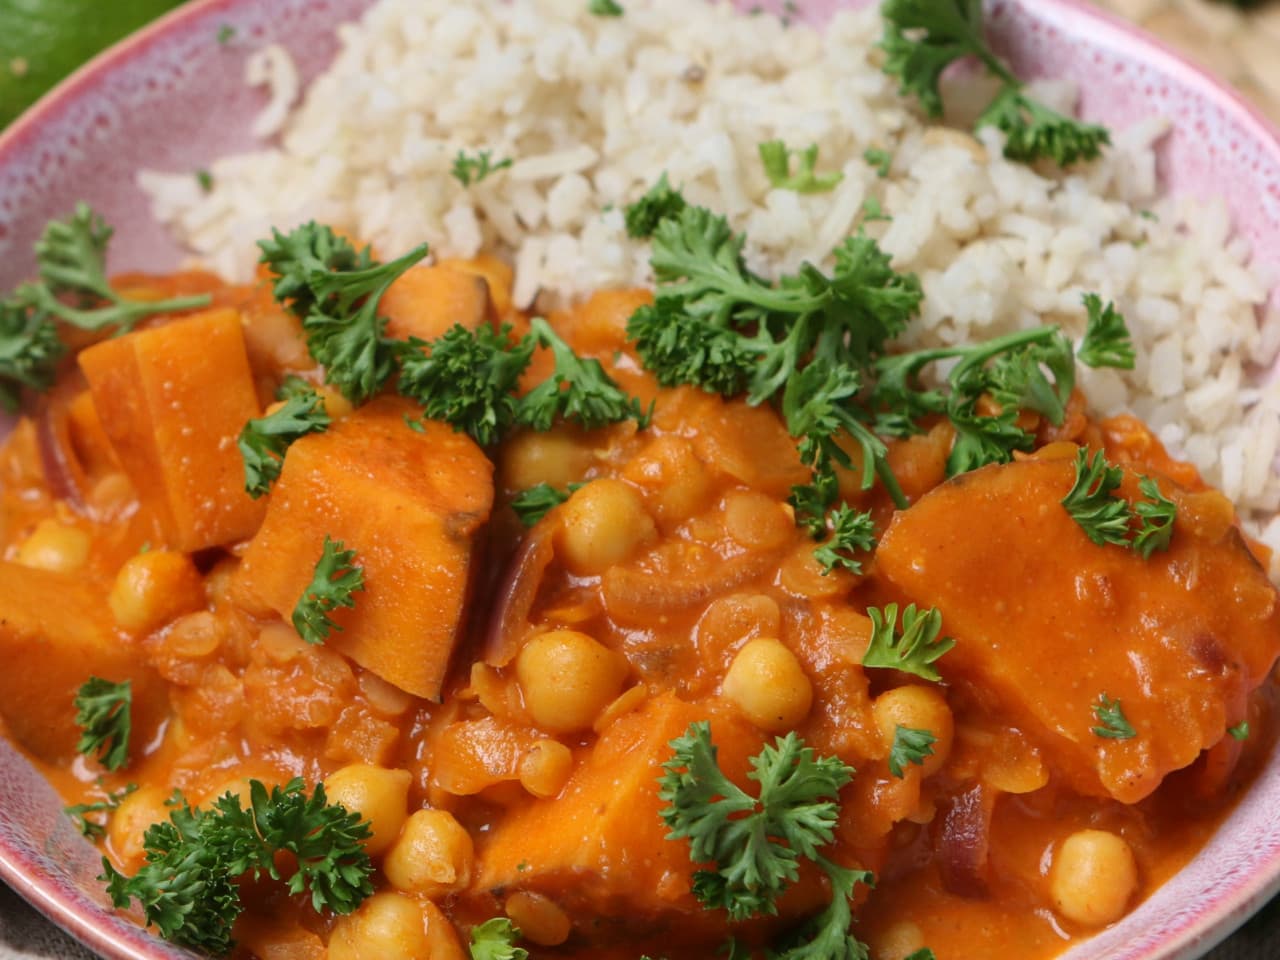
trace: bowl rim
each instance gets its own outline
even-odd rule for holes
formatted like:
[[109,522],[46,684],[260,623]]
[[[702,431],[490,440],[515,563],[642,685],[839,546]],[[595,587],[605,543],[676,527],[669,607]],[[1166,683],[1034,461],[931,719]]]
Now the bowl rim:
[[[1280,168],[1280,125],[1268,118],[1263,111],[1203,65],[1137,25],[1084,0],[987,0],[988,17],[1008,5],[1033,5],[1037,19],[1109,49],[1140,48],[1148,62],[1181,79],[1186,86],[1267,145]],[[0,879],[52,923],[95,951],[120,960],[159,960],[163,957],[190,955],[119,916],[120,925],[106,924],[84,910],[84,894],[40,869],[31,851],[11,842],[0,831]],[[64,115],[82,94],[89,92],[116,68],[182,31],[191,23],[256,0],[188,0],[94,56],[50,89],[0,133],[0,167],[8,163],[11,156],[39,141],[44,128]],[[1149,954],[1150,960],[1194,960],[1227,938],[1280,890],[1280,836],[1271,839],[1265,869],[1255,869],[1231,886],[1219,889],[1196,910],[1188,912],[1158,953]]]

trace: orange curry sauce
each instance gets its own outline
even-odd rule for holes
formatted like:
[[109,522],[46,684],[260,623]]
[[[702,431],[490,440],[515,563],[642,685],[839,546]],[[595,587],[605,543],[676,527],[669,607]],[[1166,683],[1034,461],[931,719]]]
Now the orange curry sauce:
[[[746,759],[785,729],[858,770],[844,792],[833,859],[875,871],[879,884],[858,903],[856,932],[878,960],[897,960],[926,945],[942,960],[1011,954],[1027,960],[1053,956],[1098,927],[1064,917],[1050,878],[1067,836],[1091,828],[1124,838],[1138,867],[1129,910],[1196,854],[1273,744],[1271,666],[1280,648],[1275,592],[1239,533],[1231,505],[1130,417],[1091,422],[1078,392],[1062,427],[1038,424],[1038,452],[943,484],[951,427],[890,444],[892,466],[914,507],[896,515],[886,497],[842,476],[847,501],[875,511],[883,542],[861,575],[821,571],[785,500],[808,475],[777,413],[686,389],[660,390],[625,342],[624,323],[646,292],[605,292],[550,320],[565,339],[653,409],[652,426],[521,433],[489,452],[440,424],[410,430],[416,406],[388,395],[357,410],[327,390],[331,429],[295,442],[270,496],[247,497],[235,437],[291,373],[322,384],[295,320],[272,301],[268,284],[228,287],[203,274],[118,281],[135,298],[210,291],[210,309],[149,322],[133,334],[87,346],[38,409],[22,419],[0,455],[4,559],[0,585],[0,709],[6,730],[72,804],[136,782],[139,787],[108,820],[103,850],[127,874],[142,865],[141,835],[176,787],[196,805],[256,778],[272,785],[300,775],[311,785],[355,764],[378,768],[385,791],[374,821],[375,886],[403,894],[374,921],[369,903],[349,919],[320,916],[274,881],[244,884],[239,953],[292,960],[366,956],[463,958],[471,924],[510,914],[535,955],[709,957],[726,938],[727,921],[692,897],[687,842],[666,840],[656,784],[672,738],[708,718],[724,769],[745,786]],[[1094,546],[1061,507],[1079,442],[1126,466],[1125,495],[1148,473],[1180,507],[1171,549],[1143,560],[1127,549]],[[511,305],[509,271],[483,258],[411,270],[382,300],[391,336],[437,337],[453,324],[528,323]],[[868,604],[937,605],[956,647],[938,662],[943,685],[860,664],[871,634]],[[306,645],[288,623],[327,534],[357,549],[368,586],[325,645]],[[113,774],[76,755],[73,696],[89,675],[134,682],[131,763]],[[736,925],[733,933],[757,945],[829,899],[817,875],[803,871],[774,918]],[[934,757],[894,777],[886,766],[893,728],[923,714],[937,740]],[[588,483],[528,531],[507,506],[513,494],[539,483]],[[750,678],[751,695],[734,697],[725,676],[747,643],[780,640]],[[1101,692],[1122,701],[1135,739],[1099,739],[1092,708]],[[436,846],[406,839],[410,822],[460,825]],[[1223,732],[1246,719],[1253,733],[1241,743]],[[549,358],[537,356],[528,382],[547,376]]]

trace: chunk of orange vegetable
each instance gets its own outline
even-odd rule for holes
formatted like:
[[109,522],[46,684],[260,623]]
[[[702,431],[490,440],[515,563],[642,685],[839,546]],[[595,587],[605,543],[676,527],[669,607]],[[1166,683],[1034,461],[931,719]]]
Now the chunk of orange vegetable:
[[427,341],[437,339],[457,324],[473,330],[494,319],[495,315],[486,280],[477,273],[463,270],[444,264],[409,269],[389,287],[379,302],[379,312],[387,318],[386,336],[404,340],[412,336]]
[[438,266],[451,268],[455,270],[480,276],[487,282],[489,295],[492,300],[497,317],[501,320],[508,320],[513,310],[512,291],[514,279],[514,272],[511,266],[491,254],[480,254],[470,259],[443,259],[437,262]]
[[438,698],[453,648],[460,637],[477,533],[489,516],[493,499],[492,466],[471,439],[438,422],[425,422],[422,433],[409,428],[404,417],[421,413],[415,404],[386,396],[364,406],[322,433],[302,438],[291,446],[272,494],[266,518],[245,553],[237,578],[242,590],[287,620],[312,578],[326,535],[355,551],[365,578],[365,590],[355,594],[355,608],[336,611],[332,617],[341,628],[330,633],[327,643],[388,682],[418,697]]
[[[665,804],[658,795],[662,764],[672,757],[671,740],[684,734],[691,722],[707,718],[707,708],[685,703],[666,693],[612,723],[582,760],[564,790],[554,799],[526,800],[499,819],[490,831],[476,837],[479,868],[470,895],[482,904],[489,896],[527,890],[549,896],[578,920],[583,935],[600,937],[622,922],[652,933],[649,924],[673,923],[692,936],[719,929],[723,919],[706,910],[691,892],[692,874],[699,866],[690,862],[688,841],[665,840],[668,829],[658,813]],[[759,786],[746,780],[747,758],[761,749],[761,736],[747,722],[726,710],[711,717],[712,738],[718,749],[720,765],[728,775],[754,793]],[[783,898],[782,910],[788,916],[813,905],[814,888],[805,876],[794,897]],[[599,925],[598,917],[613,920]]]
[[166,686],[141,662],[136,649],[108,626],[112,623],[104,589],[76,574],[64,574],[0,562],[0,659],[6,667],[0,671],[0,712],[16,739],[42,761],[64,765],[75,755],[75,744],[79,737],[73,701],[81,685],[93,675],[114,682],[132,681],[132,712],[131,757],[152,738],[167,709]]
[[[1280,616],[1275,589],[1245,548],[1236,528],[1223,525],[1211,538],[1180,517],[1168,550],[1144,558],[1122,546],[1093,544],[1060,502],[1074,481],[1073,460],[1032,460],[987,468],[953,479],[895,516],[876,553],[877,570],[903,598],[941,610],[943,632],[956,638],[956,646],[937,663],[945,680],[966,685],[1033,740],[1078,791],[1134,803],[1151,793],[1167,773],[1186,766],[1244,716],[1246,696],[1264,679],[1280,652]],[[1127,739],[1100,738],[1092,729],[1103,726],[1094,710],[1103,694],[1118,703],[1137,735]],[[1137,477],[1127,473],[1123,493],[1137,496]]]
[[235,441],[245,423],[260,413],[246,354],[238,310],[216,308],[159,327],[104,341],[80,353],[79,362],[89,382],[97,415],[119,459],[145,504],[156,514],[169,546],[188,552],[229,543],[250,536],[262,517],[263,505],[246,495],[242,460]]

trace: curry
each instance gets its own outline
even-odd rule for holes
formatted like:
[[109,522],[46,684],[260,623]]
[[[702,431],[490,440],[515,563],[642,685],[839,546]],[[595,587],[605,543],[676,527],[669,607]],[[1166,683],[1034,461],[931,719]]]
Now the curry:
[[[1198,851],[1271,749],[1280,618],[1264,549],[1244,536],[1232,506],[1131,416],[1095,419],[1058,367],[1062,411],[1001,407],[988,383],[966,414],[917,407],[915,428],[859,442],[864,421],[843,421],[821,457],[791,427],[792,408],[654,373],[656,346],[635,333],[664,301],[648,290],[603,291],[542,321],[512,307],[510,269],[494,258],[383,268],[326,230],[309,237],[323,264],[291,287],[284,236],[266,244],[259,283],[235,287],[203,273],[117,277],[110,290],[122,302],[163,308],[99,332],[61,327],[71,352],[3,447],[0,710],[6,733],[59,788],[86,833],[102,845],[112,897],[182,944],[264,958],[704,957],[731,941],[732,956],[959,958],[1008,953],[1044,959],[1124,916]],[[970,469],[955,462],[971,418],[999,420],[1026,440]],[[473,375],[480,386],[511,380],[477,418],[452,390]],[[825,468],[832,513],[806,526],[804,490]],[[371,323],[361,354],[316,332],[345,308],[337,337]],[[357,353],[376,368],[387,350],[380,383],[337,376]],[[354,295],[321,285],[343,275],[362,278]],[[449,351],[491,349],[469,369]],[[610,389],[626,401],[592,419]],[[211,848],[235,836],[241,860]]]

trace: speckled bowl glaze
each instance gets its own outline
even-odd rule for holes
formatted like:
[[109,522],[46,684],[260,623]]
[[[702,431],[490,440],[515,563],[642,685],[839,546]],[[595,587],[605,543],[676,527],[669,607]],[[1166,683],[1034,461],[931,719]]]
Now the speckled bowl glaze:
[[[365,0],[196,0],[100,57],[64,83],[0,137],[0,290],[32,272],[31,245],[48,218],[64,215],[76,200],[89,200],[118,229],[110,267],[158,269],[176,264],[182,253],[152,220],[133,176],[141,167],[191,171],[207,165],[214,157],[250,147],[249,123],[266,98],[242,84],[245,56],[257,46],[276,41],[293,52],[305,80],[320,71],[337,49],[332,29],[370,5]],[[1238,231],[1252,242],[1257,264],[1280,277],[1280,142],[1263,117],[1224,87],[1155,41],[1075,0],[989,0],[989,30],[1021,75],[1069,78],[1082,89],[1081,109],[1088,118],[1119,126],[1156,113],[1173,119],[1176,127],[1159,148],[1160,173],[1169,192],[1226,198]],[[1195,860],[1120,923],[1072,949],[1063,960],[1192,960],[1221,940],[1280,888],[1280,758],[1277,754],[1221,829]],[[22,757],[0,740],[0,876],[58,925],[107,957],[134,960],[191,957],[153,938],[111,909],[96,879],[100,859],[61,813],[61,800]],[[800,14],[818,24],[844,2],[862,4],[868,0],[799,0]],[[218,44],[217,35],[224,26],[235,31],[230,43]]]

